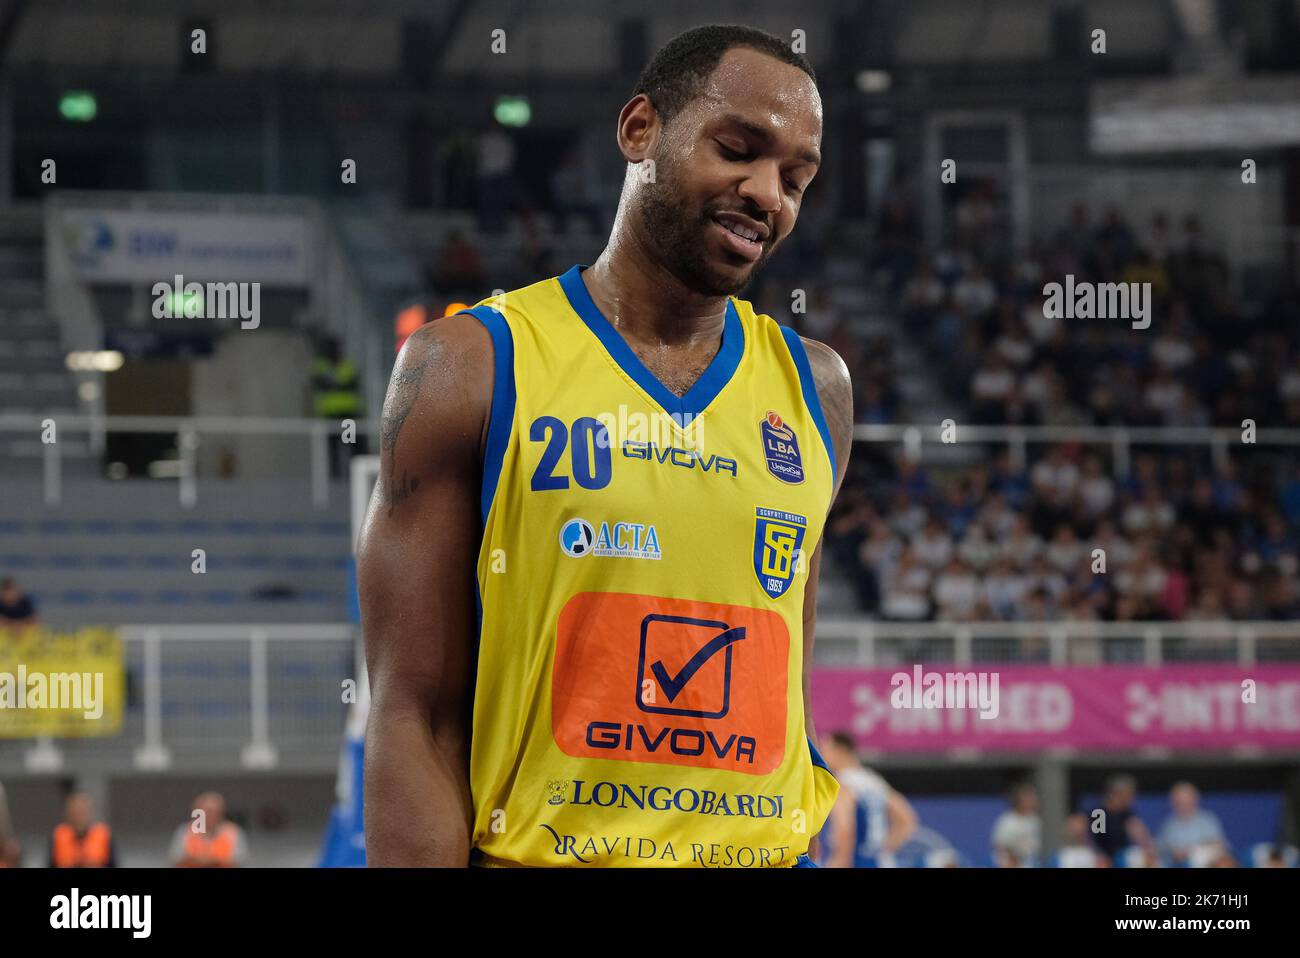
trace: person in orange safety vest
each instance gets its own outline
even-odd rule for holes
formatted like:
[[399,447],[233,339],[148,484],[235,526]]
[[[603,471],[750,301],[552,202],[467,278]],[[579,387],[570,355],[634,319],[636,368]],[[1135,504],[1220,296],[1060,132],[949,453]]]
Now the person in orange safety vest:
[[65,820],[53,829],[50,845],[50,868],[91,868],[116,867],[116,851],[110,827],[104,823],[95,821],[93,803],[88,794],[76,792],[67,797],[65,804]]
[[199,795],[194,801],[194,811],[191,822],[178,828],[173,839],[170,856],[173,864],[179,867],[236,867],[244,864],[246,845],[242,829],[234,823],[226,820],[224,799],[219,793],[209,792]]

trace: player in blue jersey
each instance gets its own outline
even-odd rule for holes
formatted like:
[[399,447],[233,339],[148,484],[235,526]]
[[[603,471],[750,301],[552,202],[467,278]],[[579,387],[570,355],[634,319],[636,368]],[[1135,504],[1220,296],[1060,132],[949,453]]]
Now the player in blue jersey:
[[854,741],[846,732],[835,732],[823,737],[822,754],[840,785],[839,793],[828,820],[820,835],[821,851],[819,864],[824,867],[870,868],[890,863],[892,854],[905,843],[917,828],[919,818],[909,802],[877,773],[863,766],[858,757]]

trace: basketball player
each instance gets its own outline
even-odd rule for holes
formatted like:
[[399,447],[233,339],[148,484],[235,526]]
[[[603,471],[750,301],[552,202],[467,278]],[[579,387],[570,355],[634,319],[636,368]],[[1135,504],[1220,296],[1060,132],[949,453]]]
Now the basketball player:
[[822,836],[821,864],[827,867],[873,868],[889,862],[890,858],[915,832],[920,820],[911,804],[876,772],[863,766],[858,758],[854,741],[846,732],[836,732],[826,737],[823,750],[827,763],[841,786]]
[[618,118],[617,144],[629,165],[608,244],[597,260],[426,326],[410,337],[397,360],[384,409],[380,477],[359,544],[358,573],[372,697],[366,752],[365,813],[368,861],[377,865],[780,867],[802,865],[838,789],[813,743],[808,676],[822,528],[852,442],[851,386],[846,366],[831,349],[796,336],[737,297],[794,227],[803,195],[819,168],[822,110],[811,67],[782,40],[746,28],[713,26],[681,34],[654,57]]

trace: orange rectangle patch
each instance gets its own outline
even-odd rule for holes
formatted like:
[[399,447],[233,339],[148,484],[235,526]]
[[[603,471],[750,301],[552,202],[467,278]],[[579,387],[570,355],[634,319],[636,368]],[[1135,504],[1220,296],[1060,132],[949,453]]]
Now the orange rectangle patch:
[[573,595],[559,615],[552,687],[552,732],[558,747],[568,755],[768,774],[779,766],[784,755],[788,707],[789,632],[781,615],[771,610],[634,594],[585,592]]

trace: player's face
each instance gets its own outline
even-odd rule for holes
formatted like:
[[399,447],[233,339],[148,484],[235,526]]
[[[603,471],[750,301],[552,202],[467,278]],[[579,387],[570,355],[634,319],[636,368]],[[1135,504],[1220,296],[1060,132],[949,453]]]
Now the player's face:
[[813,81],[800,69],[754,50],[738,48],[724,54],[702,93],[669,123],[656,158],[656,183],[644,192],[642,212],[651,242],[672,269],[691,289],[706,295],[732,295],[743,289],[794,227],[803,195],[819,168],[822,121],[821,102]]

